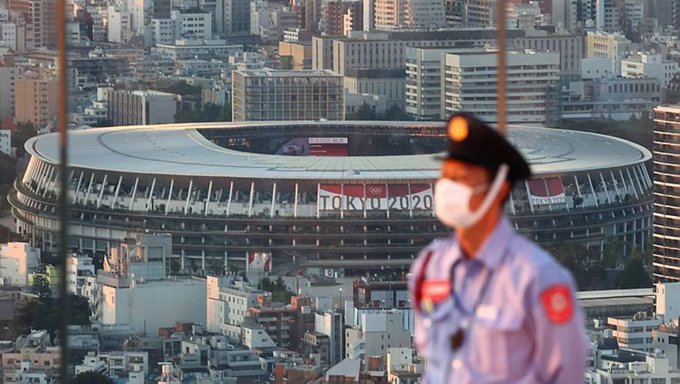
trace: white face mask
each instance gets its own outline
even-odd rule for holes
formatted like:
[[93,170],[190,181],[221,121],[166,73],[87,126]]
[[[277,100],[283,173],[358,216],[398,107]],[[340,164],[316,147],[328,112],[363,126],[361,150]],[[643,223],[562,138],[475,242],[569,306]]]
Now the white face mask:
[[453,228],[467,228],[475,224],[487,212],[498,195],[505,180],[506,180],[509,169],[508,165],[502,164],[499,169],[492,184],[487,195],[479,208],[474,213],[470,209],[470,200],[473,195],[482,192],[488,188],[484,186],[473,188],[459,182],[444,178],[441,178],[436,182],[434,196],[435,214],[440,221],[447,226]]

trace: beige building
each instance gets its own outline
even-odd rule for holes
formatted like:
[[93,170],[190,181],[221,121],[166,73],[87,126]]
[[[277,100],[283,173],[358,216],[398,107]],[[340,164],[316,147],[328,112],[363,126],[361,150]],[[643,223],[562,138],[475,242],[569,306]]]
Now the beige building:
[[446,19],[444,1],[436,0],[375,0],[374,5],[374,21],[375,29],[380,30],[388,30],[405,27],[411,28],[422,27],[441,27],[446,25]]
[[283,67],[285,62],[287,63],[287,67],[283,69],[300,70],[311,69],[312,47],[310,43],[301,43],[280,41],[279,44],[279,54]]
[[260,69],[262,70],[241,70],[233,71],[232,90],[232,111],[233,121],[316,120],[344,120],[344,102],[343,77],[335,74],[330,71],[316,70],[290,71],[282,70]]
[[624,35],[617,33],[588,32],[586,36],[585,51],[585,58],[604,58],[611,59],[613,64],[612,72],[617,74],[621,73],[621,60],[629,55],[628,53],[637,52],[639,45],[626,39]]
[[40,125],[56,120],[57,110],[57,82],[55,78],[50,79],[17,79],[15,83],[15,119],[20,122],[29,122]]
[[[379,69],[405,69],[405,47],[425,47],[429,48],[444,47],[454,48],[459,47],[482,47],[496,42],[496,31],[489,29],[461,29],[459,30],[429,31],[407,31],[370,33],[360,32],[352,33],[346,38],[313,37],[312,46],[312,69],[329,69],[338,74],[347,75],[354,70]],[[524,31],[518,30],[507,30],[508,44],[516,44],[516,40],[525,37]]]
[[581,70],[581,59],[584,58],[585,50],[584,38],[580,35],[562,34],[552,34],[545,36],[528,36],[523,39],[515,39],[514,48],[518,50],[529,49],[539,52],[553,52],[559,54],[560,62],[560,75],[563,77],[579,77]]

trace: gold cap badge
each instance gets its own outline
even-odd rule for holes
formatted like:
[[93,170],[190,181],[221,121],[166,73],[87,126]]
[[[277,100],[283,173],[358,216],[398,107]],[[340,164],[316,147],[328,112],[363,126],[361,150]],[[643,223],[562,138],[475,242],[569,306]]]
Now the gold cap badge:
[[468,122],[463,116],[457,116],[449,121],[448,126],[448,135],[451,140],[455,142],[460,142],[464,140],[468,137],[469,133]]

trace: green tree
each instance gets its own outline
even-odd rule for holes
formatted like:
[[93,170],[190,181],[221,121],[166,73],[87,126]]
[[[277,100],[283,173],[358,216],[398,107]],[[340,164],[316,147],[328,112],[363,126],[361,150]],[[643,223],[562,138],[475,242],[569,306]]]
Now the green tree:
[[24,147],[25,142],[32,137],[36,136],[37,132],[36,128],[33,123],[29,122],[19,122],[16,126],[16,130],[12,134],[11,141],[11,145],[16,148],[17,156],[20,157],[26,153]]
[[51,290],[49,286],[49,282],[45,276],[39,275],[35,275],[32,286],[32,292],[37,295],[41,299],[46,299],[51,297]]
[[15,162],[12,158],[4,154],[0,153],[0,185],[7,185],[12,184],[16,177]]
[[382,117],[382,120],[391,121],[409,121],[413,119],[403,110],[396,105],[392,105],[386,112]]
[[579,290],[592,290],[597,288],[603,274],[603,270],[598,257],[595,252],[588,249],[584,246],[580,244],[557,244],[550,250],[553,257],[571,272],[576,281]]
[[84,372],[79,374],[75,376],[73,380],[73,384],[114,384],[114,381],[109,378],[105,375],[101,373],[91,371],[89,372]]
[[610,237],[606,242],[604,247],[603,256],[603,263],[605,267],[611,268],[615,268],[623,257],[624,253],[624,243],[620,237]]
[[364,102],[353,114],[348,117],[348,120],[376,120],[376,113],[374,109],[368,103]]
[[232,106],[229,104],[225,104],[222,109],[220,115],[218,119],[218,121],[228,122],[232,121]]
[[182,95],[199,95],[202,91],[202,87],[199,85],[190,85],[187,81],[183,80],[174,83],[174,84],[166,88],[165,91],[171,93]]
[[[29,301],[20,313],[21,324],[26,328],[22,332],[27,333],[32,329],[43,329],[47,330],[53,340],[55,336],[61,321],[60,301],[47,297],[49,298],[36,299]],[[69,295],[70,304],[70,325],[89,325],[91,312],[88,300],[81,296]]]
[[649,273],[645,270],[643,259],[639,256],[635,256],[630,258],[623,271],[618,275],[616,280],[617,288],[621,289],[640,288],[648,288],[653,286]]

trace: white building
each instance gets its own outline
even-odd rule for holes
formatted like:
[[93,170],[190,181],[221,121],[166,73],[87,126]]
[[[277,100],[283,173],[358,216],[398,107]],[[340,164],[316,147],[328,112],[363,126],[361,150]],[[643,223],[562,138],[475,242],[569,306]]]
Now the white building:
[[648,351],[653,350],[653,331],[663,323],[663,318],[655,316],[649,316],[644,313],[639,313],[631,318],[615,318],[611,317],[607,319],[607,324],[612,330],[612,335],[617,341],[621,348],[631,349],[643,351]]
[[17,68],[13,67],[0,67],[0,90],[3,90],[0,93],[0,121],[10,117],[14,116],[15,106],[15,81],[18,76]]
[[12,155],[11,138],[11,130],[7,129],[0,129],[0,153],[10,156]]
[[594,79],[599,78],[608,78],[612,76],[616,76],[616,74],[612,72],[613,65],[612,64],[612,59],[606,58],[585,58],[581,60],[581,79],[586,80]]
[[231,276],[208,276],[204,294],[206,298],[205,322],[207,331],[222,334],[226,336],[232,341],[240,341],[242,332],[240,327],[248,313],[248,309],[259,305],[263,305],[271,301],[271,293],[253,288],[238,278]]
[[31,247],[29,243],[11,242],[6,244],[0,244],[0,278],[2,278],[4,285],[25,286],[28,284],[28,274],[35,272],[40,263],[40,249]]
[[406,78],[405,83],[405,112],[412,116],[417,120],[439,120],[441,109],[441,82],[442,80],[441,75],[442,59],[446,53],[457,53],[483,51],[478,49],[426,48],[410,47],[405,47],[405,54],[406,58],[405,71]]
[[109,6],[107,13],[107,35],[109,42],[120,43],[126,43],[133,35],[131,24],[132,24],[131,18],[131,14],[125,10],[115,6]]
[[594,370],[590,370],[586,375],[586,384],[593,384],[641,383],[666,384],[672,384],[680,382],[680,371],[673,369],[669,362],[669,358],[659,352],[648,354],[632,362],[627,356],[623,357],[618,355],[608,356],[603,356],[601,365]]
[[101,288],[101,298],[96,300],[101,303],[101,311],[99,319],[103,325],[120,324],[130,324],[135,331],[144,331],[150,334],[157,334],[159,328],[171,325],[177,322],[190,323],[205,323],[206,305],[206,284],[205,279],[193,278],[170,280],[147,281],[125,278],[119,278],[107,273],[100,273],[97,282]]
[[663,316],[664,321],[668,323],[676,321],[680,318],[680,282],[674,283],[662,283],[656,284],[656,288],[655,293],[656,297],[655,304],[656,306],[655,311],[658,316]]
[[86,277],[95,276],[95,267],[93,263],[93,258],[83,255],[74,254],[68,257],[67,262],[67,268],[68,272],[67,279],[67,290],[73,294],[80,294],[83,285],[85,284]]
[[302,70],[294,71],[266,69],[262,70],[241,70],[233,71],[232,88],[233,101],[232,106],[233,121],[312,120],[317,121],[321,119],[334,120],[344,120],[345,107],[344,102],[343,77],[327,70]]
[[259,36],[266,41],[280,41],[284,36],[284,31],[297,26],[297,14],[289,8],[279,3],[274,3],[263,1],[252,1],[250,4],[250,34]]
[[403,315],[394,311],[386,310],[378,313],[362,314],[359,326],[351,328],[345,329],[345,359],[363,359],[365,363],[370,356],[380,356],[385,360],[388,348],[401,347],[411,347],[411,335],[409,331],[405,329],[403,322]]
[[177,39],[183,40],[202,41],[209,41],[213,39],[212,32],[212,15],[208,13],[198,12],[182,12],[178,10],[173,10],[169,19],[164,18],[160,19],[155,18],[151,20],[151,32],[154,44],[174,44]]
[[15,51],[17,48],[17,25],[12,22],[0,22],[0,47],[6,47],[11,48]]
[[621,76],[626,77],[641,78],[639,77],[655,78],[662,81],[665,87],[680,70],[677,62],[664,59],[661,54],[653,53],[640,53],[631,56],[621,61]]
[[[509,52],[507,56],[507,86],[506,101],[507,99],[507,123],[551,124],[560,117],[556,101],[558,94],[557,89],[560,73],[559,53],[541,53],[530,51],[524,52]],[[441,117],[444,119],[459,111],[471,112],[485,121],[492,123],[497,121],[497,56],[495,52],[485,52],[483,53],[446,53],[443,64],[445,70],[442,81],[442,98]]]
[[394,70],[354,70],[345,75],[343,81],[345,92],[352,94],[367,94],[377,96],[384,105],[388,108],[395,106],[402,110],[404,109],[404,105],[405,95],[404,96],[405,82],[404,71],[400,69]]
[[332,366],[338,363],[343,359],[342,353],[343,321],[342,313],[328,311],[330,312],[319,313],[315,313],[315,324],[314,331],[329,337],[330,344],[329,363]]

